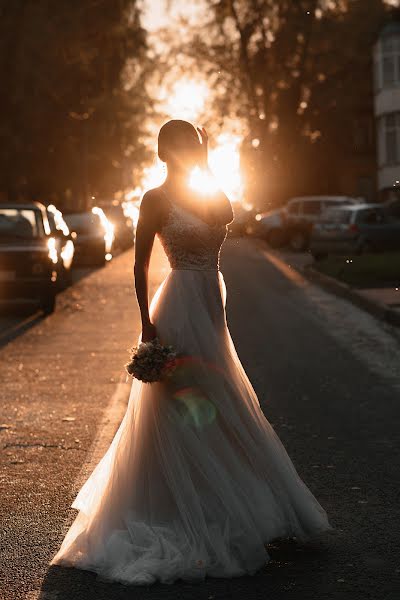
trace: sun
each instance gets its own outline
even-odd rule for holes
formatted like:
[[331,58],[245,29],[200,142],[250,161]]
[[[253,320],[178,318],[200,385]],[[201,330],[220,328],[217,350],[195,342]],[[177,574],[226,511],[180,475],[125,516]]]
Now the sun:
[[244,189],[240,161],[240,150],[241,136],[228,133],[223,133],[217,137],[215,147],[209,150],[209,165],[219,185],[227,195],[231,201],[242,201]]
[[[188,185],[205,196],[213,194],[217,189],[222,189],[233,202],[243,202],[243,183],[240,162],[240,144],[243,137],[229,132],[225,132],[217,137],[214,142],[209,144],[209,165],[211,173],[197,168],[189,175]],[[210,91],[206,81],[185,78],[174,82],[171,88],[164,88],[160,91],[159,100],[162,111],[168,118],[186,119],[196,125],[205,111],[206,104]],[[157,156],[153,164],[144,169],[139,186],[134,190],[136,196],[142,195],[143,191],[161,185],[165,179],[166,173],[165,166]]]
[[206,100],[210,92],[206,82],[187,79],[183,79],[176,82],[165,97],[164,109],[169,118],[178,118],[188,120],[196,120],[204,109]]

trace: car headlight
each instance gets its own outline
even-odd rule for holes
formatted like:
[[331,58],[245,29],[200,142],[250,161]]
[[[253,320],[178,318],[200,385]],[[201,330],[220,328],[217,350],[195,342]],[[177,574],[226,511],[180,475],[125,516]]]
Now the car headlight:
[[58,254],[56,246],[56,242],[55,238],[51,237],[47,239],[48,255],[53,264],[56,264],[58,261]]

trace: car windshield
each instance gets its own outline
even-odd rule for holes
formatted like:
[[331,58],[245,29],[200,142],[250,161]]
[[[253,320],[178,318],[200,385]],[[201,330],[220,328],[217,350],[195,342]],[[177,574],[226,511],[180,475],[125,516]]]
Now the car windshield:
[[304,201],[303,204],[303,213],[307,215],[319,214],[321,210],[321,202],[319,201]]
[[47,215],[48,219],[50,228],[52,233],[56,232],[57,228],[55,220],[53,213],[49,212],[48,213]]
[[97,233],[102,229],[102,225],[99,216],[93,213],[81,213],[83,214],[64,215],[64,218],[67,223],[70,230],[79,233]]
[[328,209],[322,213],[321,220],[322,222],[326,223],[345,224],[349,223],[351,219],[352,211],[348,210],[334,209]]
[[7,237],[27,239],[34,239],[39,237],[41,229],[39,227],[40,219],[39,211],[34,209],[24,209],[16,207],[0,207],[0,237]]

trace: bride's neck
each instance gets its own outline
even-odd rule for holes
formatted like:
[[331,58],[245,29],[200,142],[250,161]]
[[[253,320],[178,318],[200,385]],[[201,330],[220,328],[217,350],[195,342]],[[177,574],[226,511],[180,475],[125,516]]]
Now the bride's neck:
[[182,190],[183,191],[188,188],[188,184],[189,174],[187,171],[181,170],[175,170],[169,169],[166,178],[164,182],[167,187],[174,189],[178,191]]

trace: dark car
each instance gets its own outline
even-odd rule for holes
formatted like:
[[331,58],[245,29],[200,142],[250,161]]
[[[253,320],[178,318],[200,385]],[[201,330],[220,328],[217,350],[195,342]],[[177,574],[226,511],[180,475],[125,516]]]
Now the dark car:
[[311,237],[310,248],[312,254],[316,260],[332,253],[337,254],[400,250],[400,220],[390,217],[382,206],[378,204],[363,204],[352,206],[345,206],[326,211],[319,222],[314,225]]
[[104,265],[106,261],[112,259],[112,254],[114,239],[113,227],[101,208],[95,208],[90,211],[63,215],[71,232],[77,234],[74,238],[75,252],[75,257],[76,263],[100,266]]
[[106,216],[113,226],[115,239],[114,242],[115,247],[119,249],[124,250],[132,246],[135,240],[135,231],[134,224],[131,218],[125,215],[124,211],[121,205],[113,205],[103,208]]
[[288,243],[291,249],[297,251],[303,251],[308,248],[313,224],[317,222],[323,213],[330,208],[345,206],[359,205],[362,199],[345,196],[327,196],[309,196],[297,197],[290,199],[284,208],[285,227]]
[[55,238],[52,236],[45,206],[38,202],[24,204],[8,203],[0,204],[0,303],[33,303],[38,305],[47,313],[51,313],[55,307],[57,287],[57,272],[58,256]]
[[72,270],[75,248],[72,236],[61,212],[53,205],[49,205],[47,208],[47,214],[52,236],[55,238],[59,258],[58,265],[58,275],[59,287],[62,289],[66,287],[72,283]]

